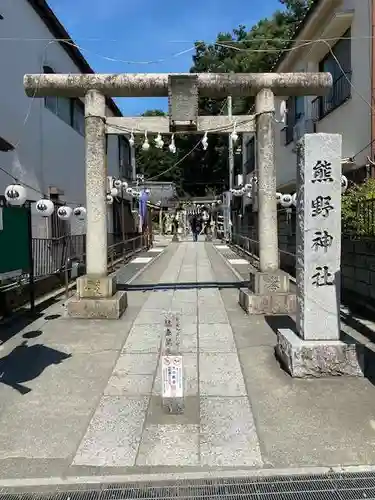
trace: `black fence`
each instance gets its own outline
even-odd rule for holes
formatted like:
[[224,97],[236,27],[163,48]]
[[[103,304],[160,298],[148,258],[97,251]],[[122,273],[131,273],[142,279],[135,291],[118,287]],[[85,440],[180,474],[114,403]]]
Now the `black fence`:
[[[84,267],[86,263],[86,235],[81,234],[79,235],[68,235],[58,238],[33,238],[32,242],[34,273],[34,278],[37,279],[52,275],[66,270],[74,262],[78,262]],[[142,235],[131,233],[122,237],[112,234],[108,234],[108,265],[112,264],[117,260],[121,258],[125,258],[149,244]]]
[[348,215],[343,222],[342,231],[345,236],[357,237],[374,238],[375,236],[375,199],[369,199],[367,200],[362,200],[348,210]]

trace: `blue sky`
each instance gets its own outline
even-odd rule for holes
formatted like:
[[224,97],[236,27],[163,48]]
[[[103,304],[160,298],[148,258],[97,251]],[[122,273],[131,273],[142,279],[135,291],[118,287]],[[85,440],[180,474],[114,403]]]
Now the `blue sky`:
[[[48,0],[49,4],[68,31],[75,42],[80,46],[85,57],[96,72],[110,73],[133,72],[187,72],[191,66],[193,51],[173,58],[173,55],[191,48],[196,40],[214,41],[219,31],[229,31],[241,24],[251,27],[258,20],[271,14],[275,9],[280,7],[278,0],[174,0]],[[167,105],[166,99],[120,99],[116,101],[126,116],[138,115],[147,109],[166,109]],[[125,61],[153,61],[161,59],[165,61],[153,64],[129,64]]]

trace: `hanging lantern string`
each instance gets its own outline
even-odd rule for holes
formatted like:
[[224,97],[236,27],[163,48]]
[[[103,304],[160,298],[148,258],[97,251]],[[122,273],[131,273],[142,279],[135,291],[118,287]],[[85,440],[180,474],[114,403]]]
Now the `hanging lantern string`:
[[[36,188],[27,184],[27,183],[19,181],[15,176],[10,173],[5,169],[1,167],[0,166],[0,171],[9,176],[9,177],[13,179],[14,183],[22,186],[26,188],[31,190],[40,195],[45,199],[48,199],[49,197],[45,195],[46,194]],[[73,202],[64,202],[65,205],[72,205],[77,206],[81,205],[81,203]]]

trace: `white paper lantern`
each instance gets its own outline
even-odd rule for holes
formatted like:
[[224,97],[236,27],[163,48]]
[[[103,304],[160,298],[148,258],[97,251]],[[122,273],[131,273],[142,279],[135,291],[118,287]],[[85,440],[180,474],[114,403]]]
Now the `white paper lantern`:
[[341,178],[341,185],[342,193],[343,193],[347,190],[348,186],[348,178],[347,180],[346,176],[342,175]]
[[283,194],[281,198],[281,199],[280,203],[282,207],[286,208],[290,208],[292,205],[292,196],[289,194]]
[[276,200],[279,204],[280,202],[282,197],[282,193],[278,192],[276,192]]
[[294,193],[292,196],[292,203],[295,207],[297,204],[297,193]]
[[252,184],[245,184],[245,185],[244,187],[246,191],[251,191],[252,189]]
[[130,195],[134,194],[133,193],[133,189],[131,187],[127,187],[129,188],[126,188],[126,193]]
[[151,190],[147,188],[145,191],[145,193],[149,195],[151,192]]
[[67,206],[60,206],[57,211],[57,216],[58,214],[59,219],[66,220],[68,220],[71,216],[73,211],[71,207]]
[[122,188],[126,190],[128,187],[128,183],[125,181],[123,181],[122,184]]
[[115,181],[114,179],[113,186],[114,188],[121,189],[122,187],[122,181],[118,179],[116,179]]
[[246,188],[244,187],[240,189],[240,192],[243,196],[246,192]]
[[27,193],[25,188],[21,185],[17,184],[12,184],[14,185],[9,185],[5,190],[5,198],[8,204],[15,206],[22,206],[25,202],[27,197]]
[[107,204],[111,205],[112,204],[113,204],[114,199],[112,195],[111,194],[107,194],[106,196],[106,200]]
[[47,217],[51,216],[54,211],[54,203],[49,199],[41,199],[36,202],[35,207],[37,213],[43,217]]
[[73,211],[73,215],[79,220],[84,220],[86,217],[86,212],[87,214],[85,207],[81,206],[77,206]]
[[113,197],[117,197],[119,193],[119,191],[116,187],[112,187],[110,191],[110,195]]

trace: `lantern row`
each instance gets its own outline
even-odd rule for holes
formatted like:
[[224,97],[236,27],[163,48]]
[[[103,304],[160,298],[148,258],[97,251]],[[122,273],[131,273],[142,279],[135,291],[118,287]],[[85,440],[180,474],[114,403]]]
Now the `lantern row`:
[[[284,194],[277,191],[276,196],[277,203],[279,203],[282,207],[286,208],[290,208],[292,205],[296,207],[297,199],[297,193],[292,194]],[[252,196],[253,186],[252,184],[247,184],[239,189],[231,189],[230,191],[233,196],[241,197],[247,195],[251,200]],[[341,183],[342,189],[342,193],[344,193],[348,187],[348,181],[346,177],[342,174]],[[258,184],[258,180],[254,177],[255,184]]]
[[[162,149],[164,145],[164,142],[160,133],[158,133],[154,141],[155,147],[159,149]],[[144,133],[144,140],[142,144],[142,150],[147,151],[150,149],[150,143],[148,137],[148,133],[146,130]],[[202,143],[203,150],[207,150],[208,146],[208,132],[205,132],[200,142]],[[236,143],[239,137],[236,131],[236,123],[234,123],[232,131],[230,135],[233,143]],[[171,141],[168,148],[171,153],[175,154],[177,150],[175,145],[175,141],[174,134],[172,134]],[[134,146],[135,142],[134,134],[134,130],[132,130],[130,135],[129,142],[130,146]]]
[[[20,184],[14,184],[7,186],[4,193],[7,204],[14,206],[23,206],[27,200],[27,191],[25,187]],[[113,204],[114,200],[120,193],[122,189],[129,195],[135,198],[140,198],[142,193],[136,189],[129,187],[127,182],[116,179],[113,182],[113,186],[106,195],[106,200],[109,205]],[[70,219],[72,216],[79,220],[84,220],[86,217],[86,208],[80,205],[74,208],[67,205],[57,207],[57,215],[59,219],[66,220]],[[43,217],[50,217],[53,213],[55,209],[55,205],[52,200],[46,198],[42,198],[35,202],[35,209],[37,213]],[[146,188],[145,192],[150,195],[150,190]],[[158,202],[159,206],[162,202]]]

